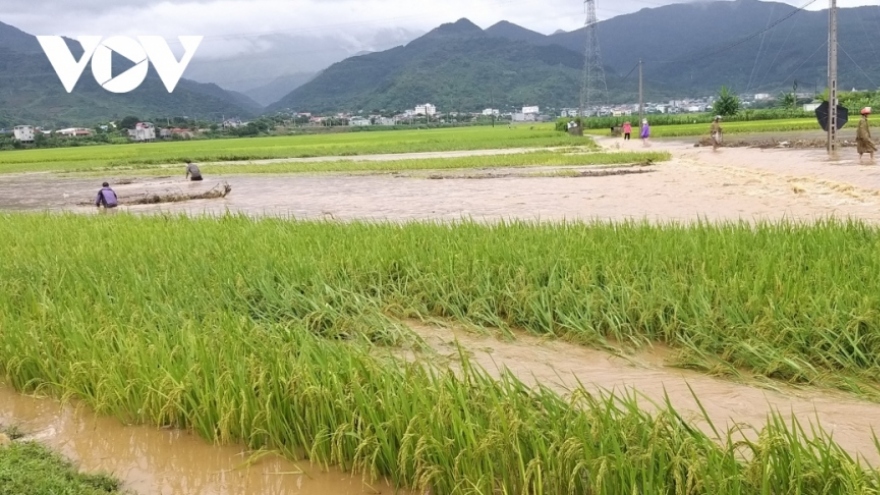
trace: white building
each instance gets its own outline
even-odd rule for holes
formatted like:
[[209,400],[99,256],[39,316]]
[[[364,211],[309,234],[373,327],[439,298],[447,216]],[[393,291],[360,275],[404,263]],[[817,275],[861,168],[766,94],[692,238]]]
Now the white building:
[[772,95],[765,93],[754,94],[754,100],[759,101],[766,101],[772,99]]
[[526,106],[522,108],[522,114],[534,114],[536,115],[540,113],[539,106]]
[[137,123],[135,129],[128,131],[131,138],[136,141],[151,141],[156,139],[156,134],[154,125],[151,123],[145,122],[143,123]]
[[537,114],[533,113],[514,113],[512,120],[516,122],[533,122],[537,120]]
[[20,125],[15,127],[14,128],[14,136],[15,140],[22,142],[34,142],[34,127],[29,125]]
[[429,103],[421,105],[417,105],[414,110],[414,115],[430,116],[434,116],[436,113],[436,107]]
[[366,118],[360,117],[352,117],[349,121],[349,125],[354,127],[369,126],[371,125],[371,120]]
[[380,117],[381,118],[377,119],[377,125],[387,126],[391,126],[396,125],[397,121],[393,118],[385,117]]
[[80,137],[91,136],[91,130],[86,128],[67,128],[56,131],[57,134],[64,136]]
[[483,116],[496,116],[500,115],[500,113],[498,109],[485,109],[481,112]]

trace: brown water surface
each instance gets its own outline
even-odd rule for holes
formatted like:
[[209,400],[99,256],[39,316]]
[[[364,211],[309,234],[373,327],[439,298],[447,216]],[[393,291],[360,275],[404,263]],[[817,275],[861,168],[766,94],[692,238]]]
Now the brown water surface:
[[379,481],[370,485],[365,484],[360,476],[351,476],[339,471],[326,471],[307,462],[294,463],[272,454],[260,458],[248,467],[244,466],[252,453],[240,447],[212,445],[186,432],[140,426],[124,426],[117,420],[95,415],[83,407],[64,406],[58,401],[22,395],[0,384],[0,424],[17,426],[34,440],[42,442],[73,461],[85,472],[110,474],[124,482],[124,487],[142,495],[338,495],[391,494],[396,492],[389,484]]
[[[797,389],[778,382],[766,382],[761,389],[757,383],[737,383],[697,372],[668,367],[664,364],[673,351],[662,346],[627,357],[619,357],[608,353],[561,341],[548,340],[517,332],[515,341],[503,341],[491,336],[482,336],[458,327],[445,327],[409,321],[409,325],[442,357],[451,358],[450,364],[454,370],[458,344],[468,351],[474,363],[496,377],[506,368],[529,386],[540,384],[564,395],[581,384],[590,392],[613,392],[619,395],[638,392],[641,406],[650,411],[663,404],[667,395],[673,406],[685,419],[703,430],[707,435],[714,436],[701,410],[701,404],[715,427],[722,431],[737,424],[761,428],[774,410],[787,420],[795,417],[809,433],[811,423],[820,425],[844,450],[874,466],[880,467],[880,453],[873,441],[872,430],[880,433],[880,404],[866,401],[847,393],[827,390]],[[431,363],[437,363],[437,355],[407,355],[411,359],[429,359]],[[745,435],[754,438],[754,430],[745,430]]]

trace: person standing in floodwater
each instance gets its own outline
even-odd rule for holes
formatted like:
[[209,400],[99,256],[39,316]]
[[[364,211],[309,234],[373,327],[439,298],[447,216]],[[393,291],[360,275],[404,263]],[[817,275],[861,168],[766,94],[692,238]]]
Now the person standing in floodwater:
[[716,116],[711,126],[710,131],[712,141],[713,145],[713,151],[717,151],[722,141],[722,129],[720,124],[721,116]]
[[631,123],[629,121],[625,121],[623,125],[623,129],[624,139],[625,141],[629,141],[631,137],[632,129]]
[[102,205],[106,209],[116,208],[118,205],[118,198],[115,192],[109,187],[109,183],[105,182],[102,185],[102,189],[98,192],[96,200],[96,207],[101,208]]
[[187,167],[186,168],[186,178],[187,178],[193,181],[202,181],[203,179],[201,175],[200,170],[197,165],[191,162],[191,160],[186,160]]
[[650,127],[647,119],[643,119],[642,122],[641,134],[640,136],[645,146],[650,146],[649,142],[650,134]]
[[858,125],[856,138],[857,150],[861,162],[864,153],[868,153],[870,157],[870,161],[874,163],[874,152],[876,151],[876,147],[872,140],[869,123],[868,122],[868,117],[871,112],[871,108],[867,107],[861,110],[862,117]]

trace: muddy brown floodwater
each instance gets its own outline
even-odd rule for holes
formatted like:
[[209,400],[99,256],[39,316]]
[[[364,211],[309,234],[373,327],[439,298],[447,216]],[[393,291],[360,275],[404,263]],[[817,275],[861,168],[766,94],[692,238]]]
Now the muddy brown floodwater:
[[[777,383],[766,389],[712,377],[696,372],[667,367],[663,364],[672,351],[661,346],[631,356],[621,357],[569,343],[538,338],[517,331],[515,342],[501,341],[492,336],[479,335],[456,327],[430,325],[410,320],[409,326],[442,357],[457,359],[458,353],[456,343],[466,350],[474,363],[496,376],[505,368],[531,387],[539,383],[560,393],[570,392],[580,382],[590,392],[613,392],[619,396],[634,391],[657,404],[664,404],[664,392],[673,406],[684,418],[702,429],[707,435],[714,436],[694,397],[698,398],[713,424],[722,432],[736,424],[760,428],[765,424],[771,411],[776,410],[787,420],[794,416],[809,433],[811,423],[820,425],[845,450],[854,456],[860,456],[870,465],[880,467],[880,453],[873,443],[872,430],[880,432],[880,404],[857,399],[850,394],[828,391],[800,390]],[[406,357],[437,362],[435,356],[410,353]],[[646,401],[639,399],[643,408],[652,409]],[[753,430],[744,432],[747,436],[754,437]]]
[[40,441],[70,459],[83,471],[108,473],[123,481],[124,487],[142,495],[338,495],[391,494],[396,492],[389,484],[380,480],[368,486],[360,477],[312,466],[308,462],[294,463],[273,454],[260,458],[248,467],[243,467],[251,453],[242,448],[229,446],[215,446],[186,432],[138,426],[125,426],[115,419],[97,416],[82,407],[63,406],[58,401],[21,395],[8,387],[0,385],[0,424],[19,426],[29,439]]
[[[725,148],[716,153],[709,148],[694,148],[694,141],[655,141],[650,149],[670,151],[674,159],[648,167],[652,173],[590,177],[544,177],[504,176],[484,179],[460,178],[430,179],[422,173],[350,175],[342,174],[234,175],[207,177],[205,183],[189,183],[179,178],[133,178],[130,184],[117,184],[125,176],[107,177],[123,200],[148,194],[196,194],[228,181],[233,190],[226,198],[151,205],[123,206],[119,210],[140,213],[222,214],[228,211],[258,216],[266,215],[314,219],[407,221],[412,220],[457,220],[465,217],[484,222],[507,219],[544,220],[648,220],[652,221],[735,220],[788,220],[811,221],[831,217],[880,221],[880,165],[859,164],[854,149],[843,149],[839,161],[829,162],[824,150]],[[103,178],[84,179],[40,174],[0,176],[0,210],[39,210],[95,212],[97,208],[78,205],[93,198]],[[598,138],[597,142],[608,150],[643,151],[642,142]],[[512,169],[484,169],[477,171],[439,171],[433,176],[472,173],[506,175]],[[517,169],[517,173],[538,172],[552,169]],[[577,170],[589,170],[594,167],[573,167]]]

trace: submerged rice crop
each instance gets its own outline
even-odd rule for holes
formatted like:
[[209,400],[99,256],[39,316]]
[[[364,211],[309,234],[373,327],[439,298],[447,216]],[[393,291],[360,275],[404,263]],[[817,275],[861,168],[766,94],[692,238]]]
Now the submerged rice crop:
[[374,357],[369,346],[412,344],[412,335],[398,323],[402,317],[437,316],[484,325],[515,326],[601,344],[605,337],[636,344],[659,341],[779,378],[796,381],[858,378],[865,383],[877,375],[878,232],[862,224],[829,222],[816,225],[546,225],[334,224],[225,216],[220,218],[44,215],[3,215],[0,224],[0,373],[19,390],[39,389],[88,402],[96,411],[133,421],[190,428],[208,439],[249,444],[389,478],[400,485],[447,493],[706,493],[880,493],[880,476],[855,462],[828,438],[774,418],[754,441],[741,441],[736,430],[708,436],[686,424],[669,405],[653,416],[642,411],[634,397],[597,397],[580,390],[565,398],[545,389],[530,390],[510,374],[497,382],[464,361],[460,374]]
[[[456,157],[383,160],[353,159],[347,160],[296,162],[261,164],[209,164],[200,168],[207,175],[322,173],[358,173],[397,172],[421,170],[454,170],[497,167],[581,166],[626,164],[669,161],[672,155],[667,152],[585,152],[570,153],[558,151],[535,151],[523,153]],[[168,176],[169,170],[167,166],[140,168],[116,167],[82,171],[76,174],[103,176],[109,173],[123,173],[127,176]]]

